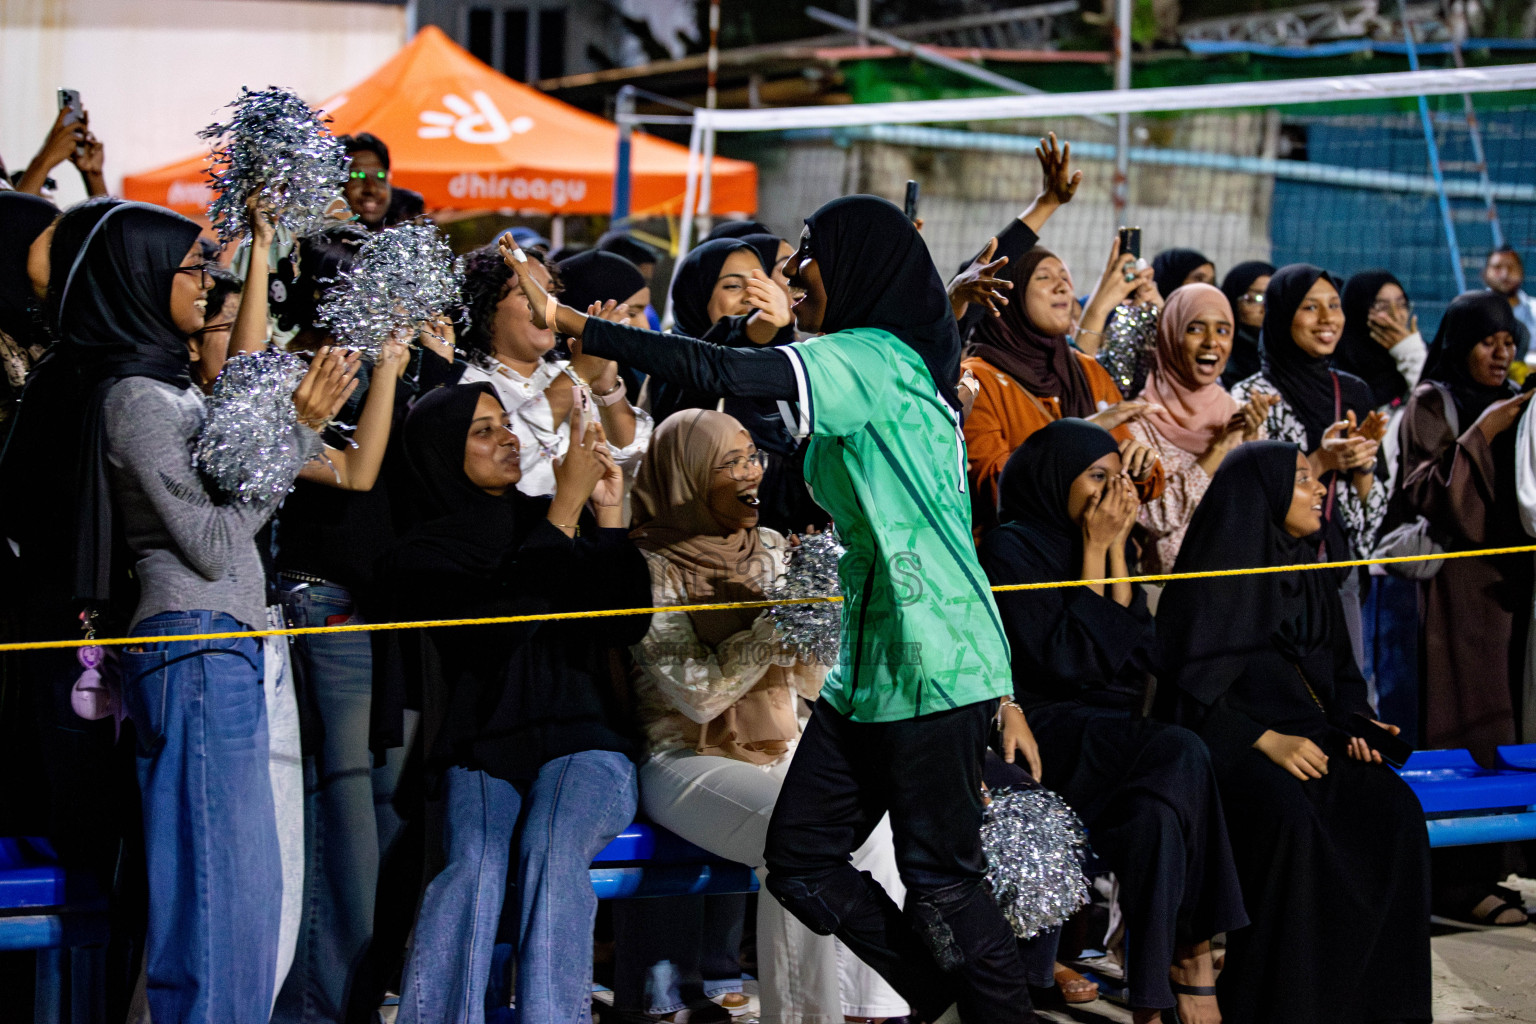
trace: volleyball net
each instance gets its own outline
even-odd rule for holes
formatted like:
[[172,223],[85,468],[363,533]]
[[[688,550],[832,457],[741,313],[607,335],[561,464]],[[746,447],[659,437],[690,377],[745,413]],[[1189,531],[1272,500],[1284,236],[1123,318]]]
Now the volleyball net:
[[[753,110],[698,110],[692,130],[687,210],[711,215],[710,185],[702,154],[716,152],[752,159],[759,166],[759,219],[790,234],[806,215],[828,199],[855,192],[885,195],[900,204],[907,179],[919,181],[924,235],[938,266],[947,273],[967,258],[1032,200],[1041,182],[1033,147],[1048,130],[1072,144],[1073,164],[1085,171],[1078,197],[1048,224],[1041,242],[1065,258],[1081,294],[1092,290],[1119,225],[1142,227],[1144,256],[1175,246],[1204,251],[1221,273],[1243,259],[1317,263],[1343,275],[1382,265],[1395,271],[1413,298],[1427,337],[1460,287],[1479,287],[1482,266],[1490,249],[1507,244],[1526,254],[1536,248],[1536,63],[1505,66],[1130,90]],[[1116,198],[1118,119],[1127,120],[1123,207]],[[684,244],[694,223],[683,216]]]

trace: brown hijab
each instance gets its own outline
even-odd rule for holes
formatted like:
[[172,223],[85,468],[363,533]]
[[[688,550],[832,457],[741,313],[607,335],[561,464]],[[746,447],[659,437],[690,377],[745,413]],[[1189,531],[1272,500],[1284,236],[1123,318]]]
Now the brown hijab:
[[1053,336],[1045,334],[1030,320],[1026,311],[1025,292],[1036,268],[1047,258],[1056,258],[1055,254],[1036,245],[1017,261],[1004,269],[1002,276],[1015,284],[1011,299],[1000,317],[984,316],[973,330],[968,355],[978,357],[1005,372],[1033,396],[1058,398],[1063,417],[1090,417],[1098,411],[1092,392],[1074,349],[1065,335]]
[[[731,450],[751,443],[748,432],[734,417],[712,410],[689,409],[670,415],[655,431],[632,493],[635,525],[630,536],[640,549],[660,553],[680,571],[688,601],[700,604],[763,600],[763,580],[771,575],[770,553],[763,547],[757,527],[723,535],[707,503],[712,476]],[[781,757],[799,732],[793,694],[777,667],[771,667],[760,682],[730,708],[702,727],[695,749],[700,754],[714,754],[761,765]],[[690,612],[689,616],[699,640],[712,648],[753,625],[761,609]]]

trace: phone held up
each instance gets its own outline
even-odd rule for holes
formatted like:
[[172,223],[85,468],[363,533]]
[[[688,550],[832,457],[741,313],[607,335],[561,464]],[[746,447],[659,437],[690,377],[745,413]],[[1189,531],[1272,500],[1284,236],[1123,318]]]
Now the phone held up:
[[[63,124],[67,126],[79,123],[84,120],[84,112],[79,90],[60,88],[57,92],[59,109],[65,112]],[[83,145],[76,145],[76,156],[82,155],[84,151]]]
[[1129,227],[1121,226],[1118,231],[1119,241],[1119,251],[1122,256],[1129,255],[1138,260],[1141,258],[1141,227]]
[[908,180],[906,184],[903,211],[908,220],[915,223],[918,218],[918,204],[920,189],[919,183],[914,180]]

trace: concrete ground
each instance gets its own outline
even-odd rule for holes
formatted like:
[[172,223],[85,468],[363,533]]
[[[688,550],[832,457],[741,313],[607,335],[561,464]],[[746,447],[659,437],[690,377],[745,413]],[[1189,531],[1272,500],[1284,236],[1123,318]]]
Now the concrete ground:
[[[1436,922],[1432,934],[1432,967],[1434,974],[1434,1019],[1437,1024],[1482,1024],[1486,1022],[1536,1022],[1536,925],[1514,928],[1471,928]],[[1094,1003],[1063,1009],[1041,1009],[1041,1019],[1059,1024],[1126,1024],[1132,1019],[1128,1009],[1102,998]],[[1506,884],[1522,893],[1528,908],[1536,906],[1536,879],[1511,878]],[[749,1013],[736,1018],[734,1024],[756,1024],[756,983],[749,980],[745,989],[753,998]],[[393,1007],[383,1013],[384,1024],[393,1021]],[[604,991],[597,996],[604,1004],[612,997]]]

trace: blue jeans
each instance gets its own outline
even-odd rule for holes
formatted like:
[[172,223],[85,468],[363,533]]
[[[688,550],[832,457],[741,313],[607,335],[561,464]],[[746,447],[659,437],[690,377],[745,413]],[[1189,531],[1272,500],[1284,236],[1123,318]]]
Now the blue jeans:
[[481,1024],[485,1018],[485,997],[513,845],[517,836],[518,948],[516,995],[518,1024],[585,1024],[590,1018],[592,934],[597,904],[588,873],[592,858],[634,818],[638,796],[635,767],[620,753],[587,750],[547,762],[531,784],[516,784],[458,766],[447,771],[443,834],[447,865],[426,887],[404,976],[397,1024]]
[[[295,674],[323,726],[323,740],[304,759],[305,882],[296,957],[273,1014],[274,1024],[339,1024],[346,1019],[351,985],[372,936],[380,853],[373,791],[373,759],[369,746],[373,670],[371,640],[366,632],[297,636],[291,649]],[[358,621],[351,592],[340,586],[303,583],[284,578],[278,583],[285,613],[293,627],[306,627]]]
[[[122,650],[125,705],[138,733],[137,771],[141,788],[150,899],[146,951],[147,995],[153,1020],[166,1024],[265,1024],[269,1017],[279,941],[281,865],[268,763],[269,745],[263,687],[263,642],[253,638],[145,644]],[[159,614],[137,624],[132,635],[144,637],[249,629],[223,612],[187,611]]]
[[1416,747],[1419,718],[1418,634],[1420,629],[1419,582],[1387,575],[1370,577],[1371,585],[1363,607],[1366,650],[1366,677],[1374,681],[1380,719],[1402,728],[1401,739]]

